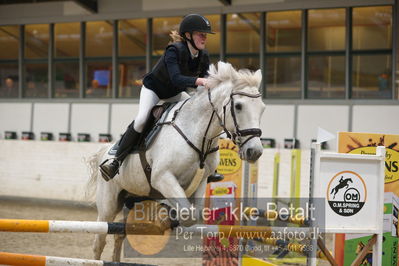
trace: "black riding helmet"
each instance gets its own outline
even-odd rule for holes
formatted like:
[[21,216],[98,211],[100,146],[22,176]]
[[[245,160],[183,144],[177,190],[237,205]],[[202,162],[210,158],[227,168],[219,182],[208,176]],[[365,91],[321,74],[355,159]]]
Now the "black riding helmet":
[[[186,16],[185,16],[180,24],[179,33],[182,38],[187,41],[189,41],[192,46],[197,50],[199,50],[196,46],[193,40],[192,33],[195,31],[207,33],[214,34],[211,29],[211,25],[208,19],[201,15],[197,14],[190,14]],[[186,32],[190,33],[190,39],[188,39],[185,35]]]

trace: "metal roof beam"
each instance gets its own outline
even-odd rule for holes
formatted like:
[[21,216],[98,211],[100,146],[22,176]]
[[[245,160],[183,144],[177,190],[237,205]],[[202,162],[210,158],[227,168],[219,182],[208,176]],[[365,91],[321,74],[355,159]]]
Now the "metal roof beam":
[[97,0],[74,0],[74,2],[75,2],[87,10],[92,13],[97,13],[98,11],[98,4]]
[[219,0],[219,2],[220,2],[225,6],[230,6],[232,1],[233,0]]

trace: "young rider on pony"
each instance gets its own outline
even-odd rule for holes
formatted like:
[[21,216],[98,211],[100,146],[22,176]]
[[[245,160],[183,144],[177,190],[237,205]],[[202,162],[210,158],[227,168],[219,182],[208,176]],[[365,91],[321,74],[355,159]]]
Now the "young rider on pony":
[[[132,147],[136,145],[148,119],[151,110],[161,99],[172,102],[181,100],[189,97],[185,90],[189,87],[206,86],[206,76],[209,66],[209,55],[205,48],[207,33],[213,34],[210,23],[205,17],[197,14],[191,14],[184,17],[180,25],[179,34],[171,32],[173,40],[181,39],[167,46],[164,54],[159,60],[151,72],[145,75],[140,95],[139,110],[138,114],[134,121],[129,125],[121,140],[115,157],[110,163],[106,161],[101,164],[100,168],[103,178],[107,181],[113,178],[117,173],[123,161],[130,152]],[[223,179],[222,175],[215,173],[208,178],[208,182],[218,181]]]

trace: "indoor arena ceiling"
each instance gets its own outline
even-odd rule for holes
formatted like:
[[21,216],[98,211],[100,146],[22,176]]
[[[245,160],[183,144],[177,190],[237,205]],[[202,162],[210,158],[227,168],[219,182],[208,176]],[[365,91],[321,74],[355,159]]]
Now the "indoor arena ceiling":
[[[9,4],[21,4],[34,3],[51,2],[64,1],[62,0],[0,0],[0,5]],[[97,0],[69,0],[77,3],[86,9],[93,13],[97,13]]]

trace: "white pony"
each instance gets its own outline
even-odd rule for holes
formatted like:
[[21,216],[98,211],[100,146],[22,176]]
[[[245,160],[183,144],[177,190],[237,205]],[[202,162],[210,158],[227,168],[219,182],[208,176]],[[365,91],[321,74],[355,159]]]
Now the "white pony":
[[[207,178],[217,167],[219,160],[219,152],[213,152],[218,145],[217,140],[224,130],[240,147],[240,158],[252,162],[256,161],[261,155],[263,151],[260,139],[261,132],[259,128],[261,117],[265,108],[261,95],[258,90],[262,77],[260,70],[254,73],[247,70],[236,71],[229,63],[219,62],[217,70],[214,64],[210,66],[208,82],[209,89],[198,89],[196,93],[186,101],[179,102],[170,112],[166,120],[171,121],[175,115],[174,124],[164,125],[147,151],[145,156],[152,170],[150,183],[147,179],[138,155],[133,153],[126,158],[115,178],[107,182],[102,179],[98,167],[100,162],[111,157],[108,153],[111,146],[104,148],[92,156],[89,160],[91,171],[91,177],[89,183],[93,190],[96,184],[96,203],[98,211],[97,221],[112,222],[123,207],[123,202],[126,195],[143,196],[148,196],[152,188],[159,191],[172,207],[187,208],[191,206],[189,199],[192,194],[196,199],[203,197],[206,188]],[[95,259],[100,259],[105,243],[106,234],[95,236],[93,251]],[[121,238],[115,243],[113,260],[120,261]],[[195,219],[179,220],[181,226],[189,226],[195,223]],[[204,166],[199,181],[192,182],[200,166]]]

